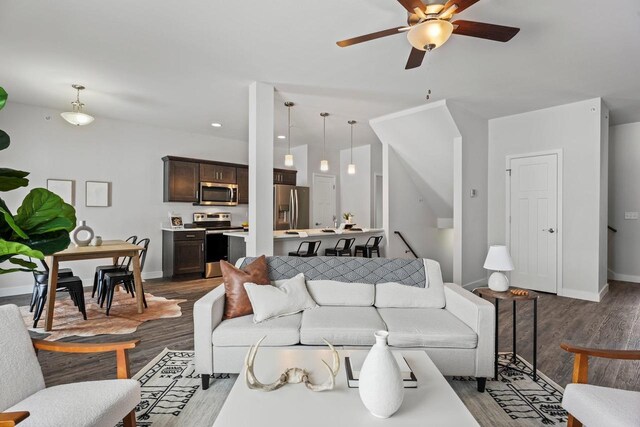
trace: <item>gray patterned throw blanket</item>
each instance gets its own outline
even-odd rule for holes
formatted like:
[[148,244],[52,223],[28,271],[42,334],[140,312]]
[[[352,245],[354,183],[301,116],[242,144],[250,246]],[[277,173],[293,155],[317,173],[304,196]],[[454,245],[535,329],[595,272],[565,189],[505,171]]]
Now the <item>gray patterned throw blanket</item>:
[[[356,282],[373,284],[389,282],[394,282],[416,287],[425,287],[426,275],[423,259],[354,258],[346,257],[311,257],[307,258],[297,257],[275,256],[267,258],[270,280],[277,280],[288,279],[300,273],[304,273],[307,280],[332,280],[350,283]],[[244,267],[256,258],[247,258],[243,260],[241,267]]]

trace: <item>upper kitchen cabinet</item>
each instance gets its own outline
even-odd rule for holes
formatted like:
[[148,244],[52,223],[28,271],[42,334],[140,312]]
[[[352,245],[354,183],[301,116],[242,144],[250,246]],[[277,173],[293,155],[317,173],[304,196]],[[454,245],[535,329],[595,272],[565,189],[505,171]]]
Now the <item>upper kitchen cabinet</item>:
[[198,202],[198,196],[200,177],[200,163],[173,159],[165,156],[162,160],[164,161],[164,193],[163,198],[164,202]]
[[274,169],[274,184],[291,185],[297,185],[297,170],[278,169]]
[[236,176],[238,188],[238,204],[249,204],[249,174],[248,167],[236,167]]
[[200,180],[204,182],[208,182],[230,184],[236,184],[236,167],[232,166],[227,166],[215,164],[201,163],[200,166]]

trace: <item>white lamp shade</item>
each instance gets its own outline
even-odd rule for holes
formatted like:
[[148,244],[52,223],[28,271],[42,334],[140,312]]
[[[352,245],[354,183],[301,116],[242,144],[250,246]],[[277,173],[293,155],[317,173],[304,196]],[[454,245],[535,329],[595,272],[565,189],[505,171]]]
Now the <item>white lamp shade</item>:
[[424,51],[427,50],[427,46],[432,45],[434,49],[439,47],[447,41],[453,32],[453,25],[448,21],[437,19],[425,21],[412,27],[410,31],[408,32],[407,37],[411,45],[417,49]]
[[291,154],[287,154],[286,153],[284,162],[285,166],[290,167],[292,167],[294,164],[293,155]]
[[71,124],[76,126],[80,126],[87,125],[94,121],[94,117],[84,113],[80,112],[61,112],[61,117]]
[[510,255],[506,246],[498,245],[490,246],[484,265],[485,269],[493,271],[510,271],[514,270],[514,266]]
[[356,172],[356,168],[355,164],[350,164],[348,165],[348,169],[347,171],[349,175],[354,175]]
[[329,169],[329,164],[327,160],[321,160],[320,165],[320,170],[324,172],[328,171]]

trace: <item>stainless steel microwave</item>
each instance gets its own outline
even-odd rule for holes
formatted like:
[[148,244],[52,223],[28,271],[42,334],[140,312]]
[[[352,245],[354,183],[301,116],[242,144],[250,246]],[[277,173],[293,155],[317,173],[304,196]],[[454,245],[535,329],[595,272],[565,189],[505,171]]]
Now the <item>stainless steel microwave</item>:
[[235,184],[226,184],[206,182],[200,182],[199,201],[199,205],[220,205],[233,206],[238,205],[238,186]]

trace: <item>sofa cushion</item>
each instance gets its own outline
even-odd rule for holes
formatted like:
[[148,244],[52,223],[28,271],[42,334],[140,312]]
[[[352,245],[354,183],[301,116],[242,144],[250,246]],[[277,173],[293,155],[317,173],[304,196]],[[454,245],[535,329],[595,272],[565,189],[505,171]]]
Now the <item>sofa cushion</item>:
[[562,402],[562,407],[584,424],[588,426],[614,426],[625,427],[638,426],[640,421],[640,392],[609,388],[585,384],[568,384],[565,390]]
[[253,316],[249,315],[226,320],[222,321],[218,327],[213,331],[212,338],[212,342],[214,346],[228,347],[245,346],[250,346],[256,344],[263,336],[267,336],[260,346],[282,346],[295,345],[300,343],[300,327],[302,315],[298,313],[292,315],[275,318],[256,324],[253,321]]
[[20,423],[20,427],[89,427],[113,427],[132,410],[141,400],[140,382],[130,380],[108,380],[73,383],[51,387],[39,391],[6,410],[6,412],[25,411],[30,412],[30,416]]
[[349,283],[331,280],[307,280],[307,287],[310,294],[317,303],[322,306],[362,306],[367,307],[374,305],[375,295],[375,285],[364,283]]
[[375,341],[374,332],[386,329],[385,325],[374,307],[349,307],[321,306],[304,312],[302,316],[302,323],[300,331],[300,343],[308,345],[325,345],[323,338],[333,345],[373,345]]
[[375,306],[379,308],[403,308],[407,307],[420,308],[444,308],[445,304],[444,285],[440,266],[438,262],[431,260],[425,259],[424,263],[428,279],[424,287],[414,286],[410,286],[395,282],[391,282],[377,283],[375,291]]
[[296,276],[281,283],[275,286],[270,286],[258,285],[251,283],[245,283],[244,286],[250,300],[254,315],[253,319],[254,323],[258,323],[270,319],[298,313],[306,309],[317,307],[317,305],[308,292],[305,281],[304,274],[301,273]]
[[434,347],[457,348],[476,348],[478,339],[475,332],[447,310],[430,308],[379,308],[378,312],[385,323],[389,332],[389,345],[396,347],[422,347],[429,348]]

